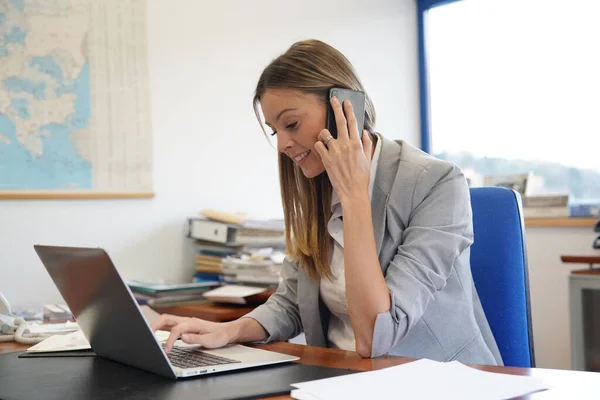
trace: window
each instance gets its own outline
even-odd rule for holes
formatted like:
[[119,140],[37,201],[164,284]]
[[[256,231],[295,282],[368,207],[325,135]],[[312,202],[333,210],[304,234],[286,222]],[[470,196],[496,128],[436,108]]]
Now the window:
[[551,1],[543,0],[467,0],[454,2],[430,9],[427,14],[426,38],[430,112],[429,127],[430,152],[438,157],[455,162],[464,170],[473,185],[481,184],[486,175],[530,174],[527,195],[569,194],[572,202],[600,203],[600,49],[600,25],[596,22],[600,11],[600,2],[588,0]]

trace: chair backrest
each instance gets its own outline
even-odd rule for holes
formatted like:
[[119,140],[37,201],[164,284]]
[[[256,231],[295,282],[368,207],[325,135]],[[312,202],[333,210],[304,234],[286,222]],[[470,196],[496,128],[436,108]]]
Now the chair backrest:
[[503,187],[479,187],[470,189],[473,215],[474,242],[472,246],[470,259],[473,279],[484,310],[504,362],[505,366],[531,367],[535,366],[530,306],[527,258],[521,198],[519,192]]

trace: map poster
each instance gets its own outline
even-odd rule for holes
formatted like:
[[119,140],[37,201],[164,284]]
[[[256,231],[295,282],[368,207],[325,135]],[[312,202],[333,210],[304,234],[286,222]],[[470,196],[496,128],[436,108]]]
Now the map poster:
[[0,0],[0,198],[125,198],[152,197],[152,136],[149,109],[150,98],[146,40],[146,0]]

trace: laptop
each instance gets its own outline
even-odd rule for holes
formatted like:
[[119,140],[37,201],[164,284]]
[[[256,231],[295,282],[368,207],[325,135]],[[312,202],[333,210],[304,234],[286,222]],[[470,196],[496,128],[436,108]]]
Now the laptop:
[[67,304],[94,352],[99,356],[172,379],[255,367],[298,360],[298,357],[241,345],[230,345],[217,349],[205,349],[198,345],[190,345],[178,340],[171,353],[167,355],[159,341],[150,327],[132,293],[118,272],[106,251],[100,248],[69,247],[34,245],[35,250],[56,286]]

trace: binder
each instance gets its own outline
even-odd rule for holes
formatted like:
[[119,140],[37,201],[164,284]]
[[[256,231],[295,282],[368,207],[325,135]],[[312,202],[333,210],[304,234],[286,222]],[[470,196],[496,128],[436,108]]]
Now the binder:
[[271,229],[267,229],[260,227],[237,225],[201,218],[188,218],[188,231],[187,236],[193,239],[197,240],[213,242],[233,246],[251,245],[270,247],[277,247],[285,244],[285,238],[283,230]]
[[189,227],[188,236],[197,240],[203,240],[225,244],[230,243],[234,243],[236,234],[234,227],[224,223],[202,219],[190,218],[189,221]]

